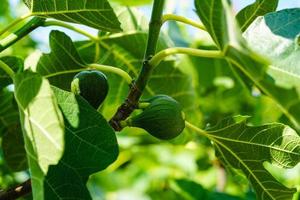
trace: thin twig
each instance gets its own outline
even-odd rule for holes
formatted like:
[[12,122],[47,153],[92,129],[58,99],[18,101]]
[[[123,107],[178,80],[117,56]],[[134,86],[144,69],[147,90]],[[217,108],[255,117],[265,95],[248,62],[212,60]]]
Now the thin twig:
[[30,192],[31,194],[31,181],[29,178],[28,180],[21,184],[20,184],[13,188],[9,189],[5,191],[1,191],[0,194],[0,200],[14,200],[21,197],[29,194]]

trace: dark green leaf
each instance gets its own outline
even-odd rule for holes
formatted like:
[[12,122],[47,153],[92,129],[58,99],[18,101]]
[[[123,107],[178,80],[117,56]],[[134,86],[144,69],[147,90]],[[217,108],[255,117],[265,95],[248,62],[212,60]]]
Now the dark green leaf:
[[19,171],[25,170],[28,168],[27,161],[26,152],[24,146],[24,142],[22,133],[22,129],[20,125],[21,124],[17,124],[8,128],[7,128],[5,133],[3,136],[2,141],[2,145],[4,157],[7,164],[10,168],[11,170],[16,172]]
[[14,99],[14,93],[10,91],[6,90],[2,90],[0,93],[0,126],[2,130],[0,130],[0,134],[3,135],[2,140],[2,145],[4,157],[7,164],[11,170],[16,171],[21,171],[27,169],[27,164],[26,153],[24,147],[24,143],[22,134],[22,130],[20,124],[19,116],[18,107]]
[[37,65],[36,70],[38,73],[48,78],[51,84],[66,90],[70,90],[70,85],[73,78],[76,72],[76,70],[81,69],[84,65],[84,63],[80,57],[71,39],[67,35],[62,32],[58,31],[52,31],[50,34],[50,41],[51,53],[42,55]]
[[86,183],[88,178],[91,174],[102,170],[115,161],[118,155],[118,147],[116,137],[113,130],[102,116],[82,98],[80,96],[76,96],[72,93],[53,87],[59,106],[64,115],[66,136],[65,134],[65,150],[63,156],[58,165],[50,167],[47,175],[45,179],[45,199],[79,199],[86,200],[91,199],[90,195],[86,187]]
[[60,20],[70,22],[86,25],[97,29],[112,32],[116,32],[121,31],[120,24],[113,10],[110,5],[106,0],[96,1],[76,0],[78,1],[60,0],[24,0],[25,4],[30,8],[32,14],[37,16],[50,17]]
[[271,12],[275,11],[278,5],[279,0],[256,0],[253,4],[249,5],[241,10],[237,15],[236,18],[240,26],[242,31],[245,31],[250,25],[257,17],[262,16],[270,12]]
[[286,168],[291,168],[296,166],[300,161],[300,137],[294,130],[289,127],[282,124],[271,124],[253,127],[246,124],[247,117],[237,116],[239,117],[231,118],[221,121],[219,124],[212,128],[208,129],[208,137],[213,141],[217,151],[217,156],[223,161],[224,165],[242,170],[246,175],[255,189],[257,195],[257,199],[262,200],[270,199],[283,200],[291,199],[296,190],[287,188],[279,182],[264,168],[263,163],[268,162]]

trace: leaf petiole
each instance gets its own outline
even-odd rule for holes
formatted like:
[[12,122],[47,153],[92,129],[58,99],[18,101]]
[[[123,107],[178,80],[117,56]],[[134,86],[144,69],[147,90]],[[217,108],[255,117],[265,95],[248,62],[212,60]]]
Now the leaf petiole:
[[202,24],[187,18],[185,18],[185,17],[172,14],[165,14],[164,16],[163,14],[162,20],[162,24],[164,24],[166,22],[171,20],[184,23],[185,24],[190,25],[201,30],[207,31],[206,30],[206,29],[204,25]]
[[185,125],[187,129],[188,128],[194,131],[200,135],[200,136],[204,136],[210,139],[211,139],[211,138],[207,132],[206,131],[199,128],[191,123],[187,121],[185,121]]
[[159,65],[161,61],[162,61],[167,57],[171,55],[179,54],[183,54],[200,57],[213,58],[222,58],[224,57],[222,52],[217,50],[203,50],[191,48],[175,47],[174,48],[170,48],[163,50],[159,52],[155,55],[152,58],[149,62],[149,63],[153,68]]
[[116,67],[104,65],[98,64],[89,64],[87,67],[90,69],[92,69],[104,71],[113,73],[118,75],[124,79],[127,83],[129,85],[131,85],[133,80],[131,76],[128,73],[121,69]]
[[116,67],[105,65],[103,65],[94,63],[86,66],[83,66],[83,68],[71,70],[62,71],[50,74],[45,76],[45,78],[48,78],[65,74],[74,73],[83,71],[88,70],[97,70],[101,71],[110,72],[118,75],[124,79],[128,85],[131,85],[132,81],[132,79],[130,75],[128,73],[121,69]]
[[89,33],[81,29],[66,23],[59,21],[49,20],[51,21],[46,21],[43,25],[43,27],[55,26],[59,26],[65,28],[66,28],[73,31],[83,35],[87,37],[93,41],[96,42],[100,41],[98,40],[100,39],[96,36],[92,35]]

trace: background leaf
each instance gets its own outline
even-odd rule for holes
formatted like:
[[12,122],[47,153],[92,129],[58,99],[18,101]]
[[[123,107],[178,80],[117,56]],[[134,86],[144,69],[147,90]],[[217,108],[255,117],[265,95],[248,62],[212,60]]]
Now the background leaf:
[[270,12],[271,12],[275,11],[278,5],[279,0],[256,0],[255,2],[249,5],[244,8],[237,14],[236,18],[240,26],[242,31],[245,31],[249,26],[257,17],[262,16]]
[[198,199],[205,200],[214,200],[218,199],[229,200],[241,200],[241,198],[233,196],[218,192],[211,192],[207,190],[197,183],[189,180],[181,179],[177,179],[179,180],[174,180],[173,187],[178,194],[179,195],[185,197],[182,199],[193,200],[200,200]]
[[50,17],[60,20],[70,22],[86,25],[97,29],[112,32],[116,32],[121,31],[120,24],[113,10],[110,5],[106,0],[96,1],[91,1],[79,0],[75,1],[61,0],[46,0],[42,1],[38,0],[24,0],[25,4],[30,8],[32,14],[37,16]]
[[91,174],[104,169],[113,162],[115,161],[118,155],[118,146],[115,134],[113,130],[102,116],[83,99],[79,96],[76,96],[72,93],[53,87],[53,90],[57,99],[59,106],[64,116],[66,134],[65,135],[65,150],[62,158],[58,164],[49,168],[49,172],[45,178],[45,199],[80,199],[84,200],[91,199],[90,195],[86,187],[86,183],[88,178]]

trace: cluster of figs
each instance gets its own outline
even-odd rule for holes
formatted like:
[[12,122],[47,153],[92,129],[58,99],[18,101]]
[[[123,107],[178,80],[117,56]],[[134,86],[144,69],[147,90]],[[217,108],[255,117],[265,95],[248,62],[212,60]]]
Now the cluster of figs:
[[[182,132],[185,127],[185,123],[184,116],[181,105],[177,101],[171,97],[166,95],[157,95],[142,102],[147,104],[141,113],[126,120],[126,126],[133,127],[138,127],[143,129],[153,136],[159,139],[166,140],[172,139],[178,136]],[[87,71],[82,71],[75,75],[71,84],[71,90],[75,95],[79,95],[83,97],[87,102],[96,109],[101,105],[108,93],[109,87],[108,83],[107,78],[102,72],[95,70],[89,70]]]

